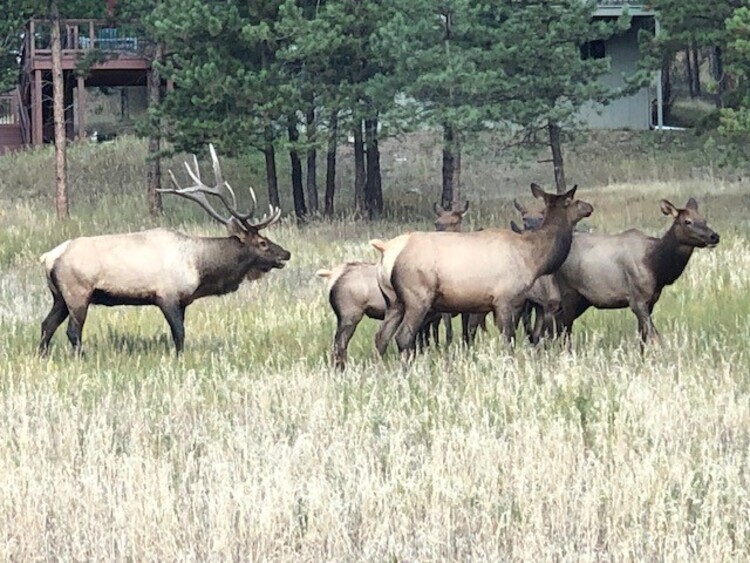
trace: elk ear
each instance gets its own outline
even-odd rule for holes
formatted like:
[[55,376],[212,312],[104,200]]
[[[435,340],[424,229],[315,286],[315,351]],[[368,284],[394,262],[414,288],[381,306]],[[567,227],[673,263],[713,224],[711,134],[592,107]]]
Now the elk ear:
[[520,234],[523,232],[521,228],[519,227],[515,221],[511,220],[510,223],[510,227],[513,232]]
[[666,199],[662,199],[660,203],[662,214],[676,218],[679,214],[679,212],[675,206]]
[[693,198],[691,197],[688,201],[686,205],[686,208],[691,210],[696,211],[698,210],[698,206],[697,201]]
[[528,213],[527,209],[514,198],[513,201],[514,206],[517,211],[522,215],[526,215]]
[[442,209],[440,205],[436,202],[434,202],[433,205],[433,210],[435,214],[439,216],[443,210]]
[[247,237],[248,233],[247,229],[242,226],[236,219],[230,218],[226,225],[229,236],[234,236],[240,239],[244,239],[244,237]]
[[575,194],[578,187],[578,186],[579,185],[575,184],[572,189],[569,190],[565,195],[565,197],[570,199],[572,200],[575,198]]
[[531,183],[531,191],[532,195],[536,198],[545,200],[546,203],[546,194],[542,188],[537,184],[535,183]]

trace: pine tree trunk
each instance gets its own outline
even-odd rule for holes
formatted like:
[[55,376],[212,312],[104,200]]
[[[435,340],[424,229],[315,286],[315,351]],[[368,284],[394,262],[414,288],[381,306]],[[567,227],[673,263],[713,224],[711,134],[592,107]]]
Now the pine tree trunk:
[[263,152],[265,160],[266,176],[266,180],[269,203],[275,207],[279,207],[280,203],[275,155],[273,126],[267,125],[264,131],[264,147]]
[[316,136],[315,109],[312,100],[310,100],[306,117],[306,128],[307,139],[310,147],[307,151],[307,172],[306,183],[309,209],[312,214],[317,213],[318,209],[317,166],[316,167],[317,152],[314,146]]
[[[158,121],[151,123],[149,134],[148,151],[147,190],[149,213],[153,216],[161,215],[163,211],[161,194],[157,191],[161,188],[161,162],[159,154],[160,150],[160,127]],[[147,82],[149,110],[155,110],[161,102],[161,81],[160,72],[153,64]],[[163,53],[163,44],[157,43],[153,62],[161,62]]]
[[453,129],[449,124],[444,124],[443,129],[442,169],[442,182],[441,205],[444,209],[448,209],[453,200],[454,170],[454,159],[453,148],[454,134]]
[[338,121],[338,109],[333,109],[329,119],[329,134],[326,161],[326,178],[325,201],[325,215],[330,218],[334,212],[335,182]]
[[689,88],[690,97],[694,99],[696,95],[694,87],[691,53],[690,48],[686,48],[684,54],[685,64],[686,78]]
[[721,109],[723,106],[724,80],[724,73],[722,51],[720,46],[715,46],[712,52],[712,60],[713,76],[716,83],[715,104],[717,109]]
[[51,47],[53,94],[53,108],[55,148],[56,194],[55,198],[57,218],[62,220],[69,218],[69,207],[67,189],[66,151],[66,131],[64,109],[64,77],[62,67],[62,54],[59,6],[57,0],[50,0],[49,7],[49,15],[51,27]]
[[295,214],[298,219],[304,219],[307,215],[307,209],[305,201],[303,185],[301,161],[296,147],[299,137],[296,118],[290,115],[288,123],[288,133],[290,144],[289,155],[290,153],[292,186]]
[[367,174],[365,190],[365,203],[369,219],[378,218],[382,213],[383,209],[382,180],[380,166],[380,157],[378,141],[378,118],[370,118],[365,120],[366,154],[366,160]]
[[461,185],[462,159],[462,149],[460,144],[456,142],[454,156],[453,187],[451,204],[454,211],[461,209],[462,186]]
[[697,48],[693,47],[691,50],[693,59],[692,61],[693,77],[694,90],[697,97],[701,96],[700,72],[700,68],[699,53]]
[[564,162],[561,141],[561,129],[556,122],[548,121],[549,145],[551,150],[556,190],[558,194],[562,194],[566,192],[566,183],[564,169]]
[[365,208],[365,194],[366,172],[365,167],[364,144],[362,129],[362,124],[360,120],[356,120],[353,130],[354,144],[354,167],[355,176],[354,180],[355,208],[357,214],[361,214]]
[[662,88],[662,101],[663,105],[662,112],[662,116],[664,124],[669,123],[671,118],[672,93],[671,90],[672,85],[671,82],[671,66],[670,61],[665,61],[662,66],[661,78]]

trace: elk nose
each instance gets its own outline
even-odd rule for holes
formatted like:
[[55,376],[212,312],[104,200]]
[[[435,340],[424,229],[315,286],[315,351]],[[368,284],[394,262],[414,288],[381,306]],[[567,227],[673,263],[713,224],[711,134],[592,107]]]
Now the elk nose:
[[716,245],[714,244],[718,244],[720,240],[720,235],[719,237],[718,233],[713,232],[710,236],[709,239],[710,243]]

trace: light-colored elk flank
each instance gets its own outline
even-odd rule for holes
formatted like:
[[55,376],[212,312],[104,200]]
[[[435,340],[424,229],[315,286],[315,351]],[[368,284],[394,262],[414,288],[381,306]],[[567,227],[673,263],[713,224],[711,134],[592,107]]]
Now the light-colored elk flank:
[[408,233],[386,242],[372,241],[373,246],[382,252],[377,280],[389,303],[384,321],[376,338],[379,351],[394,335],[400,352],[414,351],[416,332],[428,312],[493,313],[498,327],[510,342],[527,293],[537,278],[557,270],[569,253],[574,224],[594,211],[590,204],[574,199],[576,187],[562,195],[547,194],[536,184],[531,185],[532,194],[545,200],[545,219],[541,229],[520,235],[509,230],[491,229],[465,233]]
[[[220,237],[197,237],[166,229],[156,229],[132,233],[84,237],[66,241],[41,257],[53,299],[52,309],[42,323],[39,351],[45,355],[51,339],[60,324],[69,316],[67,335],[75,351],[80,349],[82,333],[89,305],[155,305],[159,307],[169,324],[177,354],[181,352],[184,342],[184,316],[186,307],[196,299],[212,295],[220,295],[235,291],[244,279],[256,279],[273,268],[283,268],[290,256],[289,252],[258,233],[279,220],[281,210],[273,208],[257,222],[251,221],[256,202],[252,188],[250,192],[253,203],[251,211],[243,214],[237,211],[236,197],[228,183],[224,182],[214,147],[209,146],[216,183],[214,187],[207,187],[201,180],[197,160],[194,156],[194,168],[184,163],[193,185],[181,189],[170,170],[175,189],[160,190],[178,195],[197,203],[212,217],[226,226],[230,236]],[[230,215],[225,218],[210,205],[207,195],[218,198]]]
[[[433,210],[436,216],[435,223],[435,230],[439,232],[462,232],[462,227],[463,219],[469,208],[469,201],[465,201],[463,209],[457,210],[450,208],[446,209],[436,202],[433,205]],[[452,324],[453,315],[449,313],[443,313],[433,320],[424,324],[418,336],[420,345],[424,350],[429,344],[431,336],[436,346],[439,345],[439,330],[441,323],[445,328],[445,337],[446,345],[450,345],[453,337]],[[466,331],[467,327],[466,322],[463,322],[464,330],[464,340],[468,338]]]
[[600,309],[614,309],[630,307],[638,319],[639,333],[642,344],[660,340],[651,315],[664,287],[675,282],[683,272],[695,248],[714,247],[719,243],[720,236],[707,225],[706,219],[699,213],[697,201],[691,197],[684,209],[679,209],[667,200],[661,200],[661,212],[673,219],[671,227],[661,238],[650,237],[635,228],[616,235],[576,233],[568,257],[556,275],[562,295],[562,309],[559,319],[562,329],[570,333],[575,320],[591,306]]
[[337,326],[333,343],[333,358],[334,366],[340,369],[345,366],[348,345],[359,323],[364,316],[381,321],[384,317],[386,304],[377,282],[377,264],[362,262],[349,262],[330,269],[322,269],[317,271],[316,276],[328,279],[327,286],[330,304],[337,318]]

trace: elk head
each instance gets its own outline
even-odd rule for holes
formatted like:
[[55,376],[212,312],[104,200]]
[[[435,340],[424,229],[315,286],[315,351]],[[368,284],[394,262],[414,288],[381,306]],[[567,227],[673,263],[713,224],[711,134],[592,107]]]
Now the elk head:
[[[215,186],[209,187],[201,179],[197,157],[193,154],[193,168],[185,161],[185,167],[193,184],[182,189],[170,169],[169,174],[175,188],[157,190],[163,193],[173,193],[197,203],[214,219],[226,226],[229,236],[237,239],[254,257],[253,268],[247,273],[247,280],[258,279],[262,274],[276,268],[283,268],[291,257],[291,253],[260,234],[260,231],[276,223],[280,218],[281,210],[269,204],[269,212],[256,222],[251,220],[257,206],[257,201],[253,188],[249,188],[252,204],[248,213],[242,213],[237,210],[237,200],[234,190],[223,178],[218,158],[213,145],[209,144],[215,181]],[[225,216],[216,211],[211,204],[207,196],[212,196],[218,199],[230,215]],[[227,199],[224,189],[231,200]]]
[[585,201],[575,199],[575,193],[577,189],[577,185],[567,192],[561,195],[549,194],[536,184],[532,182],[531,187],[531,191],[534,197],[541,199],[545,202],[544,219],[542,226],[549,222],[563,220],[571,225],[575,225],[582,219],[589,216],[593,213],[593,206]]
[[661,200],[661,210],[664,215],[671,216],[674,220],[672,229],[678,242],[687,246],[702,248],[707,247],[714,247],[719,244],[720,238],[718,234],[707,226],[707,220],[699,213],[697,201],[691,197],[687,203],[685,209],[678,209],[666,199]]
[[[513,204],[517,211],[521,214],[522,224],[522,230],[533,231],[538,229],[542,224],[544,220],[544,211],[535,212],[531,212],[516,199],[514,197]],[[512,226],[516,224],[512,222],[510,227],[515,231],[516,229]]]
[[461,225],[464,214],[468,211],[469,206],[469,202],[466,201],[462,210],[445,209],[437,203],[433,203],[433,209],[436,215],[435,226],[435,230],[438,231],[459,232],[461,229]]

